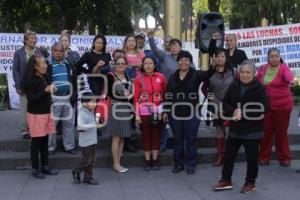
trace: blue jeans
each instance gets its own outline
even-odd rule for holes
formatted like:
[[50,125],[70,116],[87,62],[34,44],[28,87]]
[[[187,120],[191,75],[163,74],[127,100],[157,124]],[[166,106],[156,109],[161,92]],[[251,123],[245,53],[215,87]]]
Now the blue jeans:
[[175,164],[175,166],[184,166],[185,164],[189,167],[195,167],[197,158],[197,134],[200,123],[200,120],[195,117],[191,118],[193,119],[187,120],[176,120],[172,118],[170,120],[170,125],[172,129],[173,133],[174,142],[173,151],[173,156]]

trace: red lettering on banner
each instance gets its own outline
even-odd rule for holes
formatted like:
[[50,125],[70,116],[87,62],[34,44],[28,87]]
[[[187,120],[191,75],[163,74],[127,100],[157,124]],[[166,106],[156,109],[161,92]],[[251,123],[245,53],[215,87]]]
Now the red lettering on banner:
[[0,58],[9,57],[13,57],[14,53],[15,52],[0,52]]
[[[238,33],[231,33],[230,35],[234,34],[235,35],[237,40],[238,40],[242,39],[242,35],[239,31]],[[225,41],[227,38],[228,34],[225,34]]]
[[300,26],[298,27],[290,27],[289,30],[289,34],[293,35],[300,34]]
[[281,36],[283,35],[282,28],[277,28],[279,29],[275,29],[261,30],[257,30],[256,33],[257,37],[259,38],[272,37]]
[[250,31],[252,32],[244,32],[243,35],[243,39],[251,39],[255,38],[255,34],[254,31]]

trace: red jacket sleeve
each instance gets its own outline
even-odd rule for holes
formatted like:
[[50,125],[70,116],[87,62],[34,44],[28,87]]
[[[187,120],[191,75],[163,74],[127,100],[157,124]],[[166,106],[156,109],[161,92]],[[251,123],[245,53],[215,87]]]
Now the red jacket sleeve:
[[134,83],[134,94],[133,99],[135,110],[136,115],[139,115],[139,101],[141,93],[141,83],[140,76],[142,75],[138,75],[135,80]]
[[283,74],[284,81],[289,84],[294,78],[292,73],[289,67],[285,64],[281,64],[281,67],[284,67]]

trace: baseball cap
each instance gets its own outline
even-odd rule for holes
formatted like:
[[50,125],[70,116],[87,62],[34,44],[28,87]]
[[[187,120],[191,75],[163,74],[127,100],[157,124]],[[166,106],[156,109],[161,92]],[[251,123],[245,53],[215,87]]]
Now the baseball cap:
[[141,31],[137,32],[133,35],[136,37],[140,37],[145,38],[145,33]]

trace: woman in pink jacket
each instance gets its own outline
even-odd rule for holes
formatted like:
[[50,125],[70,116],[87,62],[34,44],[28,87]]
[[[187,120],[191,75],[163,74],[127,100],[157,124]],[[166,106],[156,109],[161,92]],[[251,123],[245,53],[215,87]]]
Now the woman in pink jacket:
[[[150,122],[150,118],[154,114],[160,118],[162,111],[162,107],[163,97],[165,93],[167,85],[167,81],[163,74],[159,73],[155,71],[155,62],[153,58],[149,57],[145,57],[142,61],[142,65],[141,69],[142,73],[137,76],[134,83],[134,99],[136,114],[136,123],[140,124],[143,136],[143,147],[145,158],[145,170],[148,171],[152,169],[157,171],[159,168],[158,156],[160,143],[160,134],[163,126],[163,122],[161,121],[155,125]],[[152,150],[152,162],[150,157]]]
[[286,64],[280,62],[280,51],[276,48],[271,48],[268,52],[268,63],[260,67],[257,76],[258,80],[265,86],[268,95],[269,101],[269,109],[265,116],[264,123],[264,136],[260,146],[260,156],[259,154],[260,166],[268,165],[271,158],[271,154],[273,142],[273,136],[275,142],[276,152],[276,156],[280,164],[281,165],[286,167],[290,165],[291,159],[291,155],[289,147],[288,136],[287,130],[289,125],[290,115],[293,105],[293,98],[290,89],[290,87],[296,84],[290,69]]

